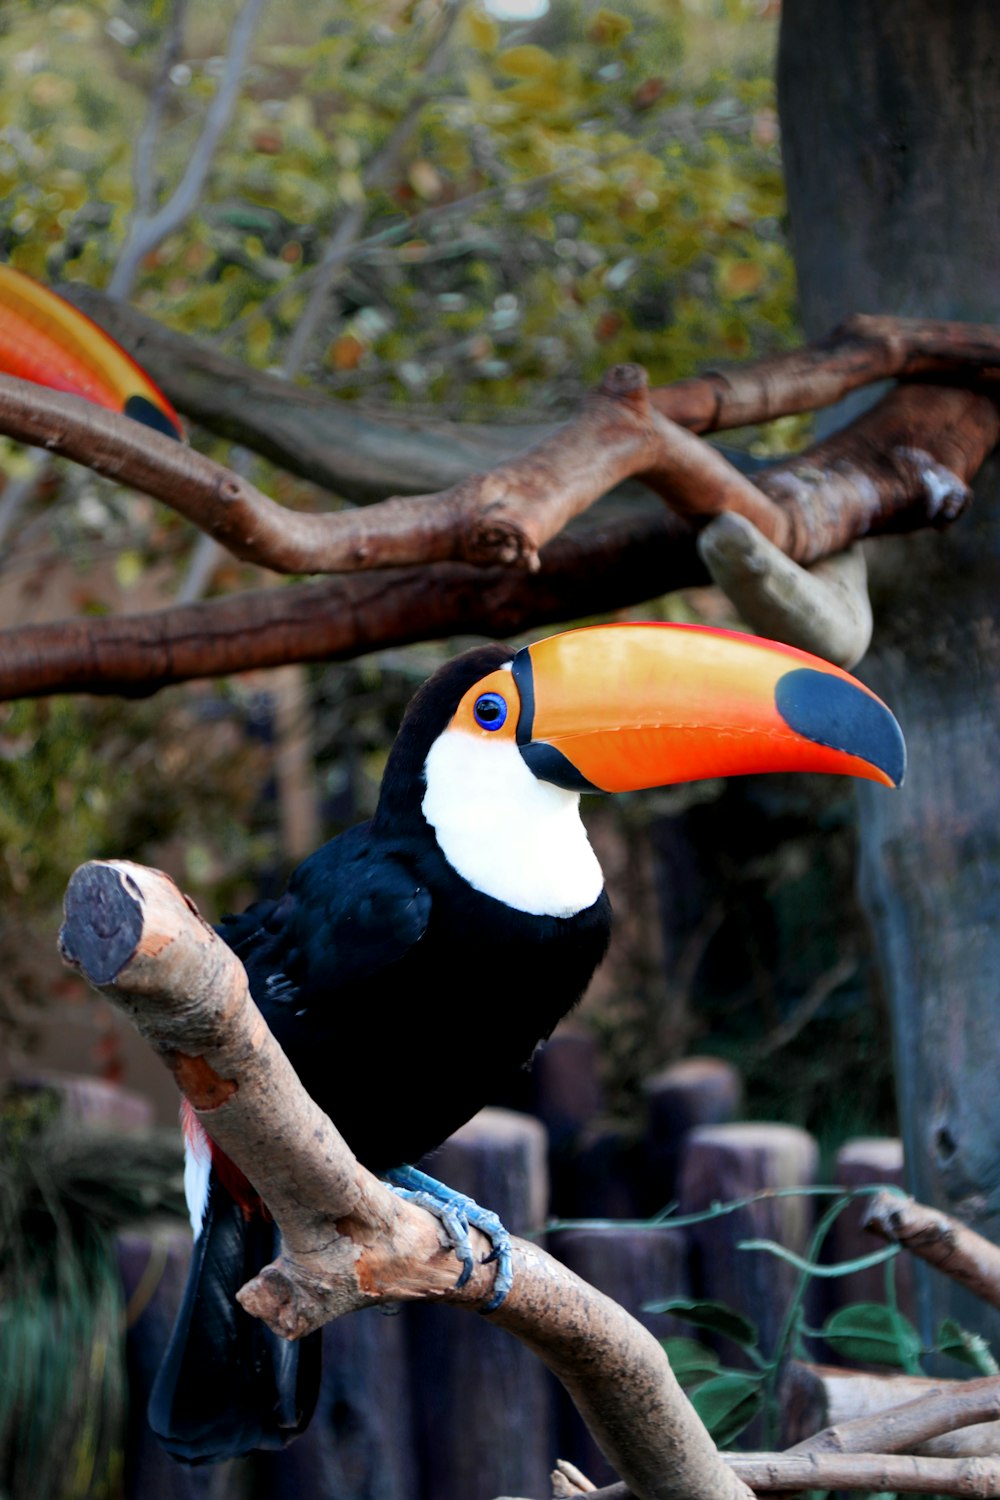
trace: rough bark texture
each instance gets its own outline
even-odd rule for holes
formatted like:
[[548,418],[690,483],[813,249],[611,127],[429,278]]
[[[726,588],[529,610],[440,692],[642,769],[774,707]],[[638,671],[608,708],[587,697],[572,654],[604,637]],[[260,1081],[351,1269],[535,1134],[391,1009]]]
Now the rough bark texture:
[[[995,976],[1000,970],[1000,823],[995,749],[1000,731],[1000,633],[998,468],[989,463],[978,479],[973,510],[946,536],[880,544],[875,558],[876,650],[866,675],[893,703],[909,740],[910,766],[904,795],[879,802],[860,790],[864,890],[874,921],[893,1014],[902,1126],[910,1187],[920,1199],[969,1220],[995,1240],[1000,1232],[1000,1117],[995,1106],[1000,1037],[996,1023]],[[1000,320],[1000,197],[997,193],[995,143],[1000,133],[1000,11],[988,0],[950,6],[927,1],[788,0],[783,12],[779,92],[792,223],[805,325],[814,335],[852,311]],[[923,1275],[920,1294],[925,1334],[947,1313],[997,1334],[1000,1325],[950,1282]]]

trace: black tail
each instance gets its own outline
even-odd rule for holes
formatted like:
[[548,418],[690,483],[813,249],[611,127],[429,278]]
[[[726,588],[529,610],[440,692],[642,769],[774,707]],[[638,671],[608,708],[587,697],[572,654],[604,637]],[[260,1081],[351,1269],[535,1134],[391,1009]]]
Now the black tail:
[[201,1233],[196,1242],[183,1302],[151,1395],[149,1411],[150,1426],[173,1456],[191,1463],[220,1461],[259,1448],[280,1448],[304,1430],[313,1414],[319,1390],[321,1335],[317,1332],[294,1344],[279,1338],[235,1302],[235,1292],[276,1256],[278,1236],[273,1224],[258,1217],[249,1220],[213,1175]]

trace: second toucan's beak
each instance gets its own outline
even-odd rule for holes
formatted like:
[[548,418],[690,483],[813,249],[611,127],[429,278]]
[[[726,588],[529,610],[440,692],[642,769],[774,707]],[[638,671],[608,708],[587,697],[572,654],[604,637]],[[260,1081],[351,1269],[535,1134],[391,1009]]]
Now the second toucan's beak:
[[135,362],[107,333],[55,292],[12,267],[0,263],[0,372],[77,396],[111,410],[121,412],[156,430],[183,440],[183,431],[179,418],[166,397]]
[[799,770],[846,774],[898,787],[905,770],[905,746],[896,720],[880,699],[846,672],[807,653],[750,636],[703,627],[650,624],[621,624],[586,628],[557,635],[518,651],[511,666],[520,701],[515,738],[522,757],[537,778],[574,790],[617,792],[701,779],[760,772]]

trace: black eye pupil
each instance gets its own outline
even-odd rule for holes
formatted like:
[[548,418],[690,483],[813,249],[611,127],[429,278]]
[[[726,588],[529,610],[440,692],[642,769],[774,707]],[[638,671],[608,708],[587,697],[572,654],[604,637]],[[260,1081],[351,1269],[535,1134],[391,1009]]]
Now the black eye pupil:
[[500,728],[506,719],[507,706],[505,701],[501,695],[494,693],[488,693],[480,696],[476,701],[474,708],[474,714],[476,721],[481,727],[494,730]]

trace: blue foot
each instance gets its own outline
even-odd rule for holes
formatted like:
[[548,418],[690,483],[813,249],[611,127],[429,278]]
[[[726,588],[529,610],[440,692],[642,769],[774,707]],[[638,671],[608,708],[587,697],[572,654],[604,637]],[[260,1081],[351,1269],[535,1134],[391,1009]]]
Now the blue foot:
[[483,1263],[498,1262],[493,1295],[482,1311],[487,1313],[495,1310],[502,1304],[512,1286],[512,1260],[510,1236],[496,1214],[484,1209],[468,1196],[457,1192],[415,1168],[405,1165],[385,1173],[383,1178],[392,1191],[430,1212],[439,1219],[462,1268],[455,1287],[465,1286],[476,1264],[467,1232],[471,1226],[479,1230],[490,1240],[492,1250]]

